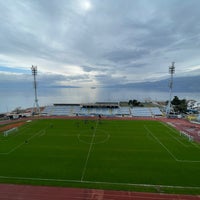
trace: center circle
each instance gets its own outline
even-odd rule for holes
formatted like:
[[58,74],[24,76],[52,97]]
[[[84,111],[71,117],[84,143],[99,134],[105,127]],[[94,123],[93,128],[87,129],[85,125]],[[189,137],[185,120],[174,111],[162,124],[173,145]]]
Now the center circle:
[[102,130],[95,130],[95,132],[93,131],[81,131],[79,135],[78,133],[78,140],[83,143],[87,144],[91,144],[92,141],[92,144],[97,144],[104,143],[109,140],[110,136],[106,131]]

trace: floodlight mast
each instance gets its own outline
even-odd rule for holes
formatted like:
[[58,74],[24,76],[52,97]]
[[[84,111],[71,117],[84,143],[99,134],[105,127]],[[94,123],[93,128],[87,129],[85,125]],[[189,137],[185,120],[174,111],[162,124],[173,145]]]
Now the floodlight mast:
[[175,65],[174,67],[175,62],[172,62],[172,64],[169,68],[169,74],[171,75],[169,85],[169,99],[168,104],[166,108],[166,116],[169,117],[171,109],[171,103],[172,95],[173,81],[173,75],[175,72]]
[[32,65],[31,69],[33,77],[34,77],[34,85],[35,99],[32,112],[34,114],[40,114],[40,108],[38,103],[37,92],[37,84],[36,80],[37,70],[37,66],[34,66]]

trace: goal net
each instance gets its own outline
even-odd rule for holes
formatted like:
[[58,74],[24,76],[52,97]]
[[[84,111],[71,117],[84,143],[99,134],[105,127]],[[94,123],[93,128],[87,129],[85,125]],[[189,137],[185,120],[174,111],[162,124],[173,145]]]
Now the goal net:
[[18,131],[18,127],[13,127],[15,128],[12,128],[6,131],[4,131],[4,135],[5,137],[14,132]]

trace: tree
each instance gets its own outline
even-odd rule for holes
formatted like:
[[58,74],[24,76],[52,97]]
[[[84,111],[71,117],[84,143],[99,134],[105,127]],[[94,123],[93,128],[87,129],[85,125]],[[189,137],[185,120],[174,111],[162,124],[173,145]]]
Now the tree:
[[133,101],[131,100],[129,100],[128,104],[129,106],[133,105]]
[[178,108],[179,112],[184,113],[186,113],[187,109],[187,104],[186,99],[182,99],[179,105],[178,104]]
[[128,102],[129,106],[141,106],[142,108],[143,104],[139,101],[138,101],[135,99],[131,100],[129,100],[129,104]]
[[185,113],[187,110],[187,104],[186,99],[184,99],[180,100],[177,96],[174,96],[174,98],[171,102],[171,104],[172,104],[175,111],[176,112],[181,113]]
[[179,105],[181,102],[181,100],[178,100],[180,99],[176,96],[174,96],[174,98],[171,102],[172,105]]

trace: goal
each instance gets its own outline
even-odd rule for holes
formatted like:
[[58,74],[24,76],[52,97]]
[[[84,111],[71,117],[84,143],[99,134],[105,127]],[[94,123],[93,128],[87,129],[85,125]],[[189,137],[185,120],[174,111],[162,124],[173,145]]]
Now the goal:
[[14,132],[18,131],[18,127],[14,127],[6,131],[4,131],[4,135],[5,137]]

